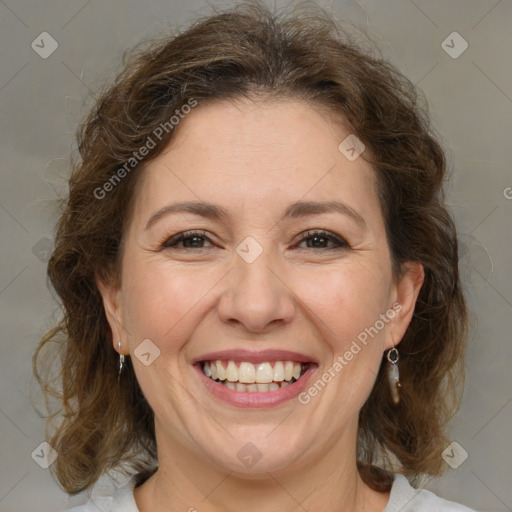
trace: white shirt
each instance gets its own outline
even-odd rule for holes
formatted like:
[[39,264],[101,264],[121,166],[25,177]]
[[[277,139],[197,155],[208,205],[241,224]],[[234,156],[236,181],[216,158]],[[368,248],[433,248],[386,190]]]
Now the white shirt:
[[[120,477],[116,480],[108,476],[97,481],[90,493],[82,493],[70,498],[66,512],[140,512],[136,504],[133,493],[135,482],[135,475],[128,479]],[[389,502],[382,512],[477,512],[462,505],[442,499],[430,491],[414,489],[403,475],[396,474],[391,490]]]

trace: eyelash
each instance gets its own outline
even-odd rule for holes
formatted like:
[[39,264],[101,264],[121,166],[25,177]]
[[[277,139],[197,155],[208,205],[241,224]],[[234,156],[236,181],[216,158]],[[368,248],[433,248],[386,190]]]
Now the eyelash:
[[[299,243],[312,238],[319,237],[324,238],[334,243],[336,247],[326,248],[319,248],[318,251],[327,251],[343,249],[348,249],[350,248],[347,242],[341,238],[327,231],[314,229],[301,233],[299,236]],[[207,240],[211,242],[205,231],[197,230],[192,230],[180,233],[166,240],[161,247],[163,249],[173,249],[182,250],[195,249],[190,247],[177,247],[177,244],[195,237],[205,238]],[[198,247],[199,250],[208,249],[205,247]]]

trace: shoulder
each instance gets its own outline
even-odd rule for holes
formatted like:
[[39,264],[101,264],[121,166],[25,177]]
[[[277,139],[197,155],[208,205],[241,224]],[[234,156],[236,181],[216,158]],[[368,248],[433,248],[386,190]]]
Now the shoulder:
[[139,512],[134,497],[133,492],[136,480],[136,475],[125,477],[127,476],[108,474],[101,477],[89,492],[84,492],[69,498],[65,512],[97,512],[100,510],[103,512]]
[[[120,479],[107,475],[98,480],[91,492],[77,495],[70,498],[66,512],[96,512],[100,510],[107,512],[139,512],[133,494],[133,490],[135,486],[136,476]],[[433,493],[423,489],[414,489],[403,475],[396,474],[391,490],[390,499],[387,506],[383,512],[433,512],[478,512],[462,505],[442,499]]]
[[423,489],[416,489],[411,486],[405,476],[396,473],[391,492],[390,499],[388,504],[383,512],[431,512],[435,510],[437,512],[477,512],[462,505],[449,501],[443,499],[431,492]]

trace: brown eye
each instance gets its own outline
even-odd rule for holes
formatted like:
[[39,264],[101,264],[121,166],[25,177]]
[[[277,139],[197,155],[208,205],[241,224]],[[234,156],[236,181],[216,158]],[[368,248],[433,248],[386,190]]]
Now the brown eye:
[[[329,232],[320,230],[314,230],[301,233],[300,237],[301,241],[300,243],[304,242],[308,243],[306,248],[314,248],[324,250],[329,250],[345,248],[349,248],[348,244],[342,239]],[[329,247],[328,245],[329,243],[333,244]]]
[[210,239],[206,236],[204,231],[188,231],[176,235],[167,240],[162,246],[162,248],[171,249],[169,248],[184,249],[200,249],[207,248],[204,243],[207,241],[211,243]]

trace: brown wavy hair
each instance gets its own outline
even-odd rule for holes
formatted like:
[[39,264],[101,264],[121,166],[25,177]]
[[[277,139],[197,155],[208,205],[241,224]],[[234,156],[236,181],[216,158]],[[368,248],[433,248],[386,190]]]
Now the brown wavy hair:
[[64,202],[55,235],[55,248],[48,264],[48,276],[62,303],[63,319],[40,341],[33,358],[34,372],[47,397],[49,441],[59,455],[51,470],[65,491],[71,495],[91,487],[103,472],[116,467],[127,472],[152,473],[157,463],[153,413],[137,382],[129,356],[118,385],[118,359],[95,278],[119,284],[122,238],[130,216],[138,175],[145,164],[162,152],[173,136],[172,130],[101,199],[99,191],[147,141],[157,128],[191,100],[200,105],[218,99],[258,98],[267,101],[289,98],[302,100],[342,121],[367,146],[363,156],[374,168],[395,277],[399,278],[407,260],[423,264],[425,276],[413,317],[400,345],[401,402],[394,407],[387,387],[384,358],[372,393],[359,414],[358,467],[364,481],[375,490],[388,490],[395,471],[410,477],[441,474],[443,465],[440,455],[447,442],[444,433],[445,423],[457,408],[463,376],[462,358],[466,343],[468,315],[459,276],[456,229],[444,201],[443,184],[447,177],[445,154],[430,125],[427,103],[412,83],[382,57],[372,44],[364,46],[329,13],[315,5],[299,5],[276,13],[259,1],[242,3],[228,11],[220,11],[199,19],[182,33],[146,42],[125,54],[122,71],[96,101],[77,133],[79,155],[69,180],[69,196]]

